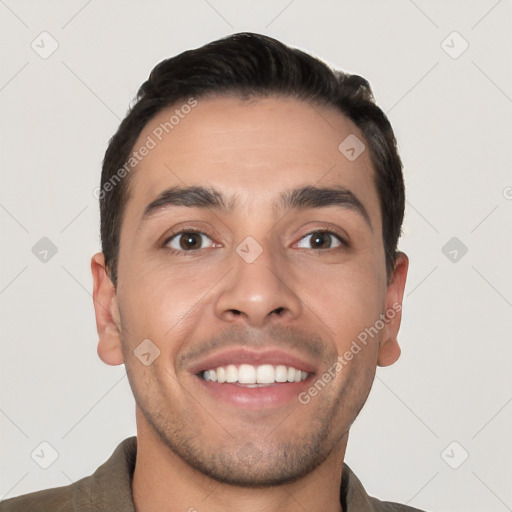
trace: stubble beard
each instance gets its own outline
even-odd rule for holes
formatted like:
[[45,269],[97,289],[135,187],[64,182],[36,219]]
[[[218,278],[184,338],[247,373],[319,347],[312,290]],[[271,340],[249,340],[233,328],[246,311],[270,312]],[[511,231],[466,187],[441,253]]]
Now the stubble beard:
[[[227,433],[224,437],[224,441],[208,439],[207,433],[200,428],[197,413],[186,409],[176,413],[168,410],[168,403],[155,402],[150,405],[150,400],[141,399],[132,384],[132,388],[137,404],[148,423],[165,446],[190,467],[217,482],[238,487],[257,488],[282,485],[296,481],[310,473],[320,466],[348,434],[348,430],[366,400],[368,393],[355,408],[345,407],[346,398],[354,392],[349,378],[335,396],[326,402],[328,390],[322,390],[326,395],[321,408],[319,403],[315,404],[317,413],[311,421],[311,412],[306,410],[311,406],[298,403],[290,416],[304,414],[309,418],[309,427],[302,433],[290,432],[283,437],[283,432],[286,428],[287,418],[275,427],[266,429],[269,434],[251,439],[252,426],[248,424],[247,435],[231,436]],[[340,409],[345,409],[341,425],[337,416]]]

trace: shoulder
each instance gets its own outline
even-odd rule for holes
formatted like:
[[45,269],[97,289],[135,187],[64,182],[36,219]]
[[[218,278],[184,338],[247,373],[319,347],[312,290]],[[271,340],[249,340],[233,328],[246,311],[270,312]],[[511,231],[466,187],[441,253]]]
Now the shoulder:
[[69,485],[33,492],[12,498],[0,501],[0,512],[97,512],[101,510],[134,512],[131,490],[131,479],[135,463],[137,444],[137,437],[132,437],[126,439],[119,444],[108,460],[98,467],[94,473],[79,480]]
[[0,512],[75,512],[77,502],[76,498],[77,494],[87,496],[87,490],[90,486],[91,476],[82,479],[70,485],[33,492],[12,498],[0,501]]
[[391,502],[383,502],[374,498],[370,498],[370,502],[372,503],[373,508],[372,510],[376,512],[425,512],[421,510],[416,508],[415,508],[402,504]]
[[341,491],[341,498],[343,509],[349,512],[416,512],[424,512],[424,511],[398,503],[382,501],[368,495],[361,482],[346,463],[343,464]]

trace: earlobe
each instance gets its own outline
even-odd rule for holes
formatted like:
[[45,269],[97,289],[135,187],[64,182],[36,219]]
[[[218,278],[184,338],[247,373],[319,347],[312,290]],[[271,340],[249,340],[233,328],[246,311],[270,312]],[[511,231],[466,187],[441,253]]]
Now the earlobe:
[[379,349],[378,366],[384,367],[389,366],[393,364],[400,358],[401,350],[397,340],[391,340],[391,339],[382,343]]
[[399,253],[396,259],[394,271],[389,283],[386,295],[386,320],[385,325],[382,331],[377,364],[382,367],[391,365],[397,361],[401,354],[401,350],[397,339],[401,321],[401,315],[403,298],[408,268],[408,257],[403,253]]
[[99,338],[97,350],[100,359],[107,364],[112,365],[116,365],[123,364],[123,360],[121,340],[121,329],[116,290],[108,274],[106,267],[103,253],[96,253],[91,260],[91,268],[93,280],[93,296],[97,330]]

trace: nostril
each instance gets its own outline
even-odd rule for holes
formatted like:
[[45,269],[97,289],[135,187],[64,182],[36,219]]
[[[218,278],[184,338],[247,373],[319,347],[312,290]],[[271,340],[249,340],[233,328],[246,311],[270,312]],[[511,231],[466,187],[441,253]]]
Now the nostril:
[[284,307],[280,307],[273,310],[273,313],[277,314],[277,315],[281,314],[282,310],[283,312],[285,308]]

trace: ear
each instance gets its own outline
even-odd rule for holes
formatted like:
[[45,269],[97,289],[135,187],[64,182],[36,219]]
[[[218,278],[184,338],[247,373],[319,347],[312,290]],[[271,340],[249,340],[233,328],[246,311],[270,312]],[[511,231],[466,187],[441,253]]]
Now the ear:
[[397,338],[401,320],[402,303],[408,268],[408,257],[403,253],[399,253],[396,259],[393,275],[390,278],[386,294],[386,317],[384,321],[384,327],[381,332],[381,339],[379,348],[378,361],[378,366],[388,366],[396,362],[400,356],[401,351]]
[[97,350],[100,359],[107,364],[112,365],[118,365],[123,363],[122,347],[121,342],[121,331],[120,318],[117,299],[117,292],[108,274],[103,253],[96,253],[91,260],[91,268],[93,280],[93,296],[97,330],[99,336],[99,340]]

